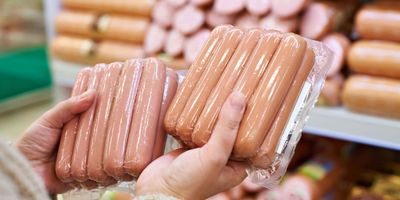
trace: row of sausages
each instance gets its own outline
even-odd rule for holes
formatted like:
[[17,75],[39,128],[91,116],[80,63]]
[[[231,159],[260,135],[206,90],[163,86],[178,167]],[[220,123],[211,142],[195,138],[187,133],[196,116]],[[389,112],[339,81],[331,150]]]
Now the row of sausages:
[[166,136],[162,123],[166,111],[176,91],[178,78],[175,72],[165,67],[166,66],[155,58],[130,60],[123,63],[99,64],[92,68],[85,68],[80,71],[73,89],[72,96],[78,95],[88,90],[96,90],[97,94],[95,103],[86,111],[66,124],[63,130],[58,152],[55,171],[59,179],[65,182],[85,183],[91,181],[103,185],[113,184],[118,180],[131,180],[139,175],[150,162],[163,154]]
[[246,31],[226,25],[215,28],[193,63],[168,110],[165,119],[165,126],[168,132],[190,147],[202,146],[208,141],[223,103],[232,91],[237,91],[244,94],[248,103],[239,131],[233,151],[232,158],[239,160],[251,160],[254,165],[260,167],[268,167],[274,158],[277,145],[300,92],[314,64],[314,52],[303,38],[294,34],[283,34],[277,31],[268,31],[260,29],[251,29]]

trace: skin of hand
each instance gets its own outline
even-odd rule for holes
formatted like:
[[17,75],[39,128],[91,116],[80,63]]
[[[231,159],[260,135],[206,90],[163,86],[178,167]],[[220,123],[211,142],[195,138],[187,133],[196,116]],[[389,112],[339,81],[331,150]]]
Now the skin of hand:
[[36,172],[43,180],[45,185],[50,193],[54,194],[57,193],[62,193],[67,191],[72,188],[58,179],[55,173],[55,164],[59,142],[63,126],[69,121],[79,114],[87,110],[92,104],[95,98],[95,90],[89,90],[81,95],[70,98],[58,104],[53,108],[45,113],[26,130],[22,137],[17,140],[16,145],[18,149],[29,161]]
[[224,104],[221,110],[219,117],[209,141],[203,147],[189,150],[179,149],[173,151],[153,161],[143,172],[138,179],[135,192],[137,196],[155,194],[163,194],[173,196],[180,199],[189,199],[194,200],[207,198],[240,184],[245,178],[247,165],[239,162],[228,161],[235,142],[238,130],[246,105],[244,94],[233,92]]

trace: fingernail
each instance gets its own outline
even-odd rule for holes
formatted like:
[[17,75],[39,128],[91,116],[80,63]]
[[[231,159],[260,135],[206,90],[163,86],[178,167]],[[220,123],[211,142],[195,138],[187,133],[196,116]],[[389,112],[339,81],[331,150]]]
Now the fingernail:
[[235,109],[240,111],[243,110],[243,109],[245,105],[245,99],[244,95],[238,92],[235,92],[231,94],[230,101],[230,105]]
[[95,91],[91,89],[89,90],[88,90],[79,96],[79,100],[82,101],[86,100],[91,97],[93,92]]

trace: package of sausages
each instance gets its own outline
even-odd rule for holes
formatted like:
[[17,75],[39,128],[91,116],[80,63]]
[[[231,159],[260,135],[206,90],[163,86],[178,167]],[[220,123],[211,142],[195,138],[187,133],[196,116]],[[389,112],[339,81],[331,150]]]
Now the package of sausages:
[[79,73],[71,96],[78,95],[90,89],[96,90],[96,100],[89,109],[67,123],[62,132],[57,158],[55,172],[61,181],[78,184],[86,186],[88,182],[94,185],[109,185],[122,180],[127,181],[135,179],[149,163],[163,154],[166,140],[166,134],[162,125],[164,116],[177,88],[178,80],[177,74],[155,58],[129,60],[123,63],[99,64],[92,68],[84,68]]
[[224,25],[215,28],[212,32],[191,66],[177,92],[166,114],[164,124],[168,133],[176,138],[185,146],[191,148],[199,147],[205,144],[210,137],[222,106],[229,95],[235,90],[245,95],[247,103],[245,113],[240,125],[238,134],[231,158],[232,160],[250,162],[252,167],[249,171],[253,181],[268,187],[276,184],[278,179],[284,174],[299,139],[310,109],[314,106],[319,94],[332,59],[332,52],[320,42],[309,40],[292,33],[282,33],[274,30],[252,29],[243,30],[229,25]]

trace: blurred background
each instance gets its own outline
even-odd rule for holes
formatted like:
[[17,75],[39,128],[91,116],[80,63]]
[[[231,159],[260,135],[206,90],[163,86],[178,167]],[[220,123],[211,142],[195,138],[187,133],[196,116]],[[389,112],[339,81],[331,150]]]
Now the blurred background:
[[400,199],[400,96],[400,1],[342,0],[142,0],[0,0],[0,138],[13,141],[39,116],[56,103],[69,97],[77,73],[83,66],[92,66],[98,63],[109,63],[137,57],[155,56],[167,63],[173,69],[184,70],[188,68],[213,28],[222,24],[231,24],[244,28],[262,28],[297,33],[305,37],[323,42],[336,54],[316,107],[312,111],[288,174],[279,188],[269,191],[247,183],[214,198],[219,199],[283,199],[282,194],[289,194],[304,199]]

